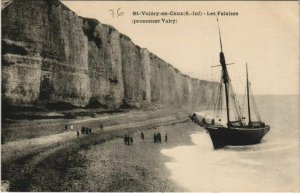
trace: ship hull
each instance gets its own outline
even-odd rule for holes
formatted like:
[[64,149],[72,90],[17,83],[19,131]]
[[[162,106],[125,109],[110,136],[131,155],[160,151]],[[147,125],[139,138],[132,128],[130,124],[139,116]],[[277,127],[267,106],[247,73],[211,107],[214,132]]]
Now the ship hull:
[[260,143],[260,142],[265,135],[265,134],[269,132],[270,128],[271,127],[267,125],[263,127],[255,128],[248,128],[228,127],[230,128],[225,127],[211,126],[208,125],[204,127],[208,132],[212,141],[213,145],[215,149],[221,148],[227,145],[231,145],[235,146],[242,145],[248,145]]

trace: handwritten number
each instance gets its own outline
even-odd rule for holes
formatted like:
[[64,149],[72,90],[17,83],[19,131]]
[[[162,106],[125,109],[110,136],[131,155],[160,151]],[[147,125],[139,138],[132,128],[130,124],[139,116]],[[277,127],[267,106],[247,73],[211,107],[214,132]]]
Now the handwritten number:
[[112,9],[108,10],[110,11],[113,18],[116,16],[117,17],[125,15],[123,14],[125,13],[121,11],[121,8],[118,8],[116,12],[116,13],[115,15],[115,10]]
[[117,11],[118,16],[123,16],[124,14],[125,13],[121,11],[121,8],[118,8]]

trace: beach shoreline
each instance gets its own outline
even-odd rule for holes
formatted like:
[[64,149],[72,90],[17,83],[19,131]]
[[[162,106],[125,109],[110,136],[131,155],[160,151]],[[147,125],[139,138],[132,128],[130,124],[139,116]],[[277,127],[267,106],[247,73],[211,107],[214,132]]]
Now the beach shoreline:
[[[141,111],[137,112],[127,113],[119,124],[106,125],[102,130],[94,130],[90,136],[82,135],[77,139],[76,135],[76,131],[50,135],[29,139],[21,139],[8,142],[2,145],[2,155],[1,159],[2,163],[2,179],[9,183],[8,191],[184,191],[186,190],[169,179],[170,174],[164,164],[168,158],[160,153],[161,148],[168,148],[191,143],[189,135],[199,128],[189,120],[186,114],[177,112],[172,114],[149,111],[147,115],[143,117]],[[124,144],[123,137],[126,133],[132,135],[134,140],[133,145],[128,146]],[[158,131],[162,133],[162,144],[157,144],[153,142],[153,133]],[[143,142],[140,138],[140,131],[145,132],[145,139]],[[165,133],[168,133],[169,139],[167,143],[163,141]],[[114,119],[114,114],[109,118]],[[132,117],[138,114],[141,116]],[[96,156],[101,157],[91,159]],[[127,155],[127,151],[131,153]],[[132,159],[135,157],[139,159]]]

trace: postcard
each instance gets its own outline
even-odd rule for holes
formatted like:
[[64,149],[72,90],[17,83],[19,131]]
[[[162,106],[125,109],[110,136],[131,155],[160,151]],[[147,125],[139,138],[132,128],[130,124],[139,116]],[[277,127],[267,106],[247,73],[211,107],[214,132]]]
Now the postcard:
[[117,1],[33,0],[2,0],[1,39],[1,191],[24,192],[273,192],[300,192],[299,99],[299,2],[295,1]]

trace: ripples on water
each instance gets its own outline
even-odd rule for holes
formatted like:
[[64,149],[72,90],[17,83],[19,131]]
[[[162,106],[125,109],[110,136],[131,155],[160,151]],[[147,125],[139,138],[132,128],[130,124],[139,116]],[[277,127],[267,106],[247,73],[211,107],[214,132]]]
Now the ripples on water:
[[[174,158],[175,162],[167,162],[166,165],[171,171],[171,178],[190,191],[300,191],[300,173],[299,138],[298,109],[294,106],[299,101],[295,98],[278,98],[267,99],[277,103],[262,104],[263,107],[262,116],[267,123],[271,125],[271,130],[265,137],[260,144],[245,146],[231,146],[218,150],[213,150],[211,141],[209,135],[200,128],[200,131],[190,136],[194,144],[191,146],[180,146],[170,149],[161,150],[163,154],[168,156]],[[266,100],[262,97],[260,103]]]

